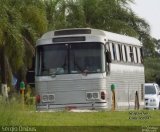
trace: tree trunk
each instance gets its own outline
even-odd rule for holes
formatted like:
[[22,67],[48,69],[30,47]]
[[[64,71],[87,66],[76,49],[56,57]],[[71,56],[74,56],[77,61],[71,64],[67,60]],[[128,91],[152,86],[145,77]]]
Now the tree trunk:
[[2,95],[5,100],[8,100],[8,96],[7,83],[7,79],[6,74],[7,70],[6,72],[7,69],[6,64],[5,49],[3,45],[0,49],[0,60],[1,74],[1,83],[2,83],[1,87]]

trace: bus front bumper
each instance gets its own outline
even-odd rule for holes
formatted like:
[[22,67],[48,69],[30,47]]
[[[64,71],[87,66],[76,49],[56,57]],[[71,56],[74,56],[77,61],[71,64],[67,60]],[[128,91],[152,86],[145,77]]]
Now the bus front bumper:
[[108,107],[108,106],[107,102],[95,102],[93,103],[81,103],[65,104],[37,104],[36,107],[37,111],[41,111],[54,110],[59,110],[57,111],[66,110],[71,110],[76,109],[85,110],[83,109],[88,110],[103,109],[107,109]]

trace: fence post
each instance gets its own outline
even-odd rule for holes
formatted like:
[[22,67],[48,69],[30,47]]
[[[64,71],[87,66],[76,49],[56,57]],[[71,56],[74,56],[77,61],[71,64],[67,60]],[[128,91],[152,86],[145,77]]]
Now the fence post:
[[116,97],[115,92],[115,88],[116,88],[115,84],[113,84],[111,85],[112,97],[112,111],[115,111],[116,103],[116,102],[115,95]]

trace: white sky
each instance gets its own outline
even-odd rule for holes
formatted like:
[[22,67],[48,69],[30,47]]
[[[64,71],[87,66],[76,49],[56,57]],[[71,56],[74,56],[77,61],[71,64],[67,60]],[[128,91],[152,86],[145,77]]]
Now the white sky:
[[136,14],[140,17],[145,19],[148,24],[150,25],[151,29],[151,36],[157,39],[160,39],[160,0],[135,0],[135,4],[132,4],[131,7]]

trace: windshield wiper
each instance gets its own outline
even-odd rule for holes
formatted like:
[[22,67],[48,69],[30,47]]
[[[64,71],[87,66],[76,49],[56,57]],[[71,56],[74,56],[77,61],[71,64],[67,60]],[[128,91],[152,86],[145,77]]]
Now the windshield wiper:
[[56,75],[63,74],[64,72],[64,68],[61,68],[59,67],[55,69],[50,69],[50,71],[49,72],[51,77],[56,77]]
[[49,70],[49,75],[54,78],[55,76],[56,78],[56,71],[52,70],[54,71],[50,70],[52,71]]
[[57,73],[57,69],[49,69],[49,75],[54,78],[55,76],[56,78]]

